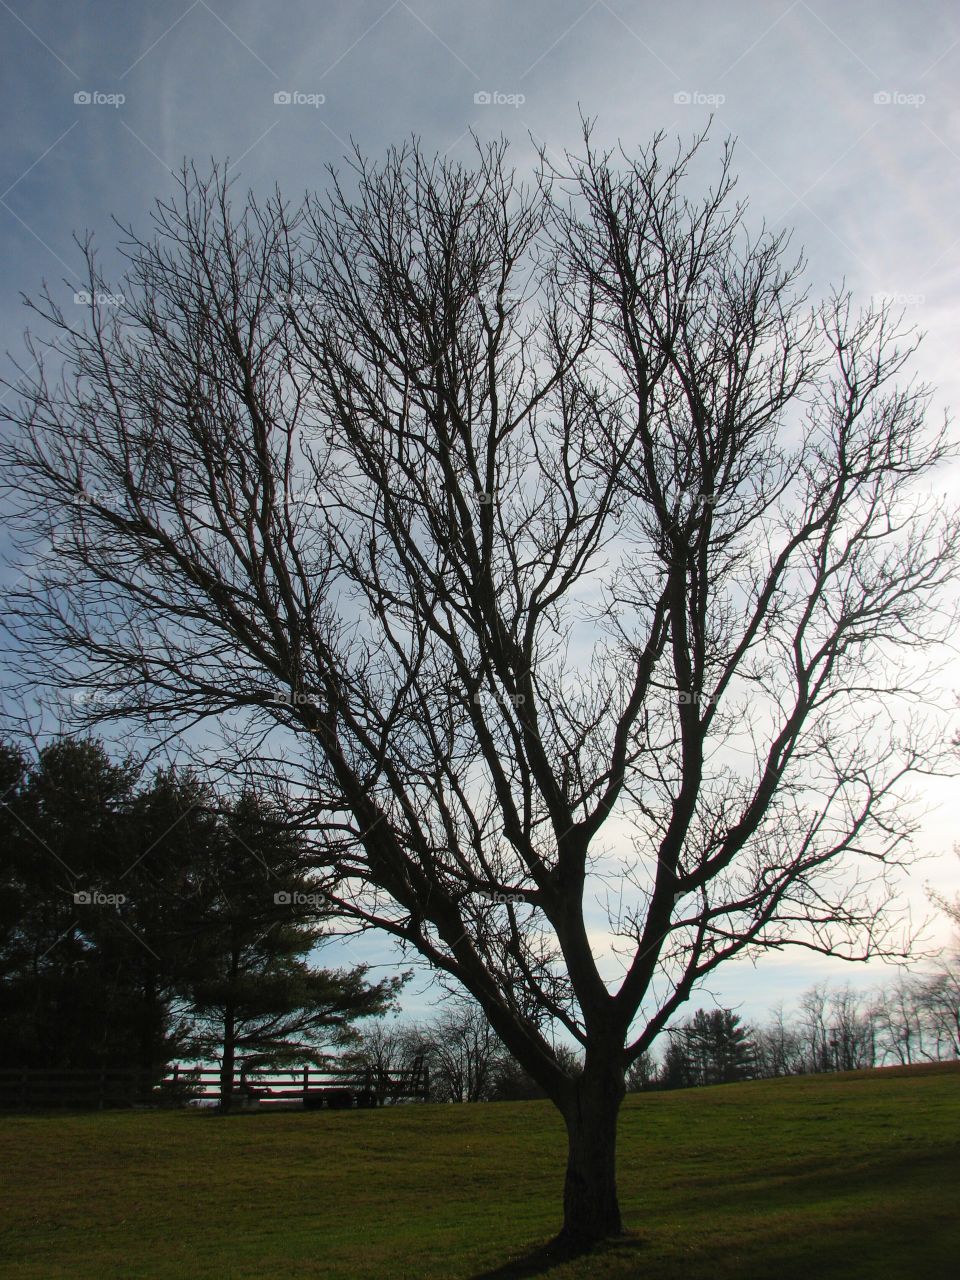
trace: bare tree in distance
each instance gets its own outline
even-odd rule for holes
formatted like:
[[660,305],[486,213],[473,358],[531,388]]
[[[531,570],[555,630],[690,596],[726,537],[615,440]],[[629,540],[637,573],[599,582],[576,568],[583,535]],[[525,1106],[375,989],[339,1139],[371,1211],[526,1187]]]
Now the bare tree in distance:
[[900,971],[893,982],[878,992],[871,1011],[882,1056],[908,1066],[916,1061],[933,1060],[939,1048],[936,1035],[931,1035],[930,1020],[927,1015],[927,987],[929,980]]
[[[184,171],[179,195],[157,205],[151,237],[126,233],[127,276],[109,291],[87,242],[89,305],[65,311],[48,292],[34,307],[51,336],[33,340],[1,452],[20,539],[37,570],[8,594],[7,615],[26,689],[67,681],[91,694],[83,724],[127,717],[156,731],[220,725],[236,758],[290,778],[312,825],[334,905],[357,927],[382,929],[470,991],[503,1043],[561,1110],[569,1138],[562,1241],[580,1246],[621,1230],[614,1150],[625,1076],[701,981],[722,962],[792,945],[851,959],[903,955],[908,945],[896,912],[896,876],[911,854],[910,778],[942,767],[944,737],[923,653],[955,625],[942,593],[957,568],[958,517],[923,489],[954,451],[946,428],[927,429],[928,392],[903,376],[917,341],[885,307],[858,310],[845,292],[809,306],[785,232],[753,231],[734,195],[729,145],[705,195],[689,171],[704,138],[672,149],[662,136],[635,153],[602,151],[587,124],[581,152],[518,181],[503,142],[478,146],[472,166],[426,155],[414,141],[374,164],[357,153],[319,196],[233,203],[224,172]],[[555,1030],[582,1046],[583,1070],[566,1070],[552,1047]],[[605,908],[614,959],[592,937]]]
[[453,998],[434,1019],[420,1029],[429,1050],[432,1084],[441,1101],[473,1103],[488,1100],[496,1068],[504,1055],[502,1046],[488,1019],[476,1001],[466,998]]
[[807,1068],[802,1037],[796,1027],[788,1024],[785,1018],[782,1001],[771,1012],[771,1022],[758,1030],[757,1038],[758,1056],[762,1074],[766,1076],[780,1076],[803,1073]]
[[937,1057],[949,1052],[953,1057],[960,1057],[960,896],[950,900],[935,892],[930,895],[932,901],[947,917],[956,929],[952,946],[943,948],[939,957],[937,971],[921,981],[921,1006],[927,1025],[931,1029]]
[[344,1063],[369,1080],[379,1106],[388,1102],[396,1102],[405,1092],[403,1074],[412,1075],[415,1061],[423,1052],[416,1043],[410,1026],[380,1018],[361,1029],[355,1044],[344,1057]]

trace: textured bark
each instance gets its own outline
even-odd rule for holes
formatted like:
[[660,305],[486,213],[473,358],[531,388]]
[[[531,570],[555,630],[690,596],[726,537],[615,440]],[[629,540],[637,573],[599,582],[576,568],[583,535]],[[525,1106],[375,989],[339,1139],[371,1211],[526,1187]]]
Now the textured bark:
[[603,1238],[622,1234],[623,1228],[616,1189],[616,1143],[619,1108],[625,1092],[622,1074],[607,1073],[583,1076],[577,1083],[573,1100],[563,1111],[568,1134],[568,1160],[564,1192],[564,1224],[560,1239],[573,1246],[588,1245]]

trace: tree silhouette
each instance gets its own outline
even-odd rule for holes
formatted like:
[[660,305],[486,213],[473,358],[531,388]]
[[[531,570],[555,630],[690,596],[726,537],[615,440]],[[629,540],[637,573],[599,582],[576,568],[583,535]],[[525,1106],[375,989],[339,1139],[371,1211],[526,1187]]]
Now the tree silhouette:
[[751,1078],[756,1067],[756,1050],[747,1028],[742,1025],[739,1015],[728,1009],[700,1010],[690,1019],[671,1031],[660,1082],[667,1088],[687,1087],[726,1083]]
[[365,981],[365,967],[339,971],[316,969],[305,957],[322,943],[331,912],[325,897],[310,879],[303,836],[285,826],[284,820],[262,796],[244,792],[226,807],[216,842],[204,849],[194,909],[187,908],[187,922],[197,944],[192,977],[181,989],[192,1032],[190,1046],[195,1057],[220,1059],[220,1108],[227,1112],[231,1106],[238,1056],[251,1070],[319,1060],[321,1048],[344,1044],[355,1038],[352,1023],[357,1019],[385,1013],[405,978],[387,978],[372,986]]
[[[670,153],[662,137],[635,154],[600,151],[587,125],[582,152],[519,183],[501,143],[479,146],[472,168],[405,145],[376,166],[359,156],[295,209],[280,197],[234,206],[223,172],[184,171],[178,197],[157,206],[152,238],[127,233],[123,305],[110,310],[89,241],[90,309],[80,323],[48,293],[34,306],[52,339],[34,339],[1,454],[22,548],[39,556],[32,579],[9,594],[8,619],[25,685],[65,680],[94,693],[82,721],[126,716],[155,727],[222,726],[232,759],[267,776],[288,775],[342,914],[388,933],[470,991],[506,1047],[562,1111],[568,1135],[563,1238],[587,1243],[622,1227],[615,1182],[615,1133],[625,1074],[717,964],[792,944],[847,958],[901,954],[893,875],[910,853],[909,777],[938,768],[943,738],[928,721],[922,650],[953,627],[940,596],[958,560],[958,518],[922,489],[954,446],[925,424],[925,389],[896,383],[915,346],[886,308],[858,311],[845,293],[809,308],[784,234],[755,230],[734,198],[728,147],[715,185],[696,195],[691,170],[701,139]],[[598,898],[609,885],[609,927],[624,969],[618,978],[592,944]],[[559,1062],[548,1022],[582,1046],[582,1071]]]

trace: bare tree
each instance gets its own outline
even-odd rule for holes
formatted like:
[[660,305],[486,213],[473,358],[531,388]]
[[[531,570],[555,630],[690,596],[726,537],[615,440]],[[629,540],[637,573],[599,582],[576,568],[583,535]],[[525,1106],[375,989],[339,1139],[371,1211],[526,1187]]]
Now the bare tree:
[[873,1067],[876,1063],[876,1038],[873,1011],[865,998],[847,986],[833,994],[831,1000],[830,1042],[835,1070],[849,1071]]
[[389,1101],[395,1102],[404,1095],[405,1075],[412,1073],[416,1058],[424,1052],[410,1034],[410,1026],[380,1018],[361,1030],[355,1043],[344,1056],[344,1064],[355,1070],[364,1080],[368,1079],[379,1106]]
[[919,995],[920,1007],[933,1044],[933,1056],[938,1060],[946,1058],[960,1058],[960,958],[955,955],[943,963],[941,970],[923,983]]
[[938,1057],[948,1056],[960,1059],[960,897],[947,901],[943,896],[933,893],[932,899],[944,912],[957,930],[952,948],[945,949],[941,957],[941,969],[924,985],[922,1003],[935,1033]]
[[797,1029],[803,1054],[803,1070],[810,1072],[848,1071],[874,1066],[876,1059],[876,1046],[873,1008],[864,997],[847,987],[832,991],[823,983],[806,992],[800,1002],[800,1013]]
[[[894,982],[884,987],[878,994],[873,1011],[883,1054],[905,1064],[920,1060],[932,1061],[960,1057],[960,951],[945,947],[940,954],[938,967],[931,972],[912,974],[901,971]],[[955,925],[960,925],[960,902],[951,902],[932,892],[931,899]]]
[[633,1061],[627,1073],[626,1086],[628,1092],[640,1092],[655,1086],[657,1080],[658,1068],[651,1051],[647,1050]]
[[495,1071],[504,1054],[503,1047],[483,1011],[475,1001],[456,998],[447,1009],[422,1030],[424,1041],[428,1045],[432,1090],[439,1101],[460,1102],[476,1102],[489,1100]]
[[[90,304],[82,321],[47,294],[34,306],[53,337],[33,340],[2,454],[25,553],[39,556],[34,575],[7,598],[22,679],[90,691],[82,723],[127,716],[158,730],[221,724],[230,754],[292,779],[339,911],[361,928],[383,929],[471,992],[503,1043],[563,1112],[569,1139],[563,1238],[584,1242],[620,1230],[614,1141],[625,1076],[705,976],[726,959],[794,945],[853,959],[903,953],[894,906],[896,870],[910,854],[909,777],[938,767],[941,736],[925,719],[921,651],[953,626],[941,594],[956,565],[959,522],[921,489],[953,446],[925,426],[926,390],[896,383],[915,346],[885,309],[857,312],[846,294],[809,308],[784,234],[751,229],[732,192],[730,148],[707,195],[687,197],[698,140],[671,153],[661,137],[635,155],[598,151],[587,126],[582,153],[520,185],[500,143],[481,148],[472,167],[427,157],[412,143],[375,166],[361,157],[295,210],[278,197],[233,207],[223,174],[184,173],[181,194],[157,207],[152,237],[127,236],[128,273],[111,293],[87,244]],[[547,1023],[583,1046],[583,1070],[564,1070]],[[598,954],[590,935],[606,897],[615,962]]]
[[876,1031],[881,1060],[891,1059],[905,1066],[928,1057],[927,1029],[923,1006],[923,981],[915,976],[900,972],[894,981],[885,985],[877,994],[872,1007],[872,1017]]
[[757,1053],[758,1071],[761,1076],[772,1077],[803,1073],[807,1069],[801,1035],[796,1028],[786,1023],[782,1003],[773,1009],[772,1021],[758,1031],[757,1038]]

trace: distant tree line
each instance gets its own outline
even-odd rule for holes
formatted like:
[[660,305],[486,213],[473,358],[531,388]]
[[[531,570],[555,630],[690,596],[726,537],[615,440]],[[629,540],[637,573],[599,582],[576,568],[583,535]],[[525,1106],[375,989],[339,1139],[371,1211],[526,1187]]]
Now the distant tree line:
[[[904,1064],[960,1058],[960,966],[948,960],[941,971],[926,976],[900,975],[894,983],[871,994],[816,985],[802,996],[796,1013],[789,1020],[780,1006],[764,1026],[749,1026],[732,1009],[697,1010],[691,1017],[668,1030],[661,1056],[647,1052],[635,1062],[627,1078],[628,1090],[676,1089],[779,1076],[863,1069],[896,1063]],[[410,1069],[419,1056],[429,1066],[430,1100],[442,1102],[514,1101],[546,1096],[497,1039],[479,1008],[471,1001],[453,999],[435,1019],[422,1021],[370,1020],[349,1055],[358,1068],[371,1072],[388,1101],[390,1073]],[[557,1047],[569,1067],[576,1069],[579,1059],[575,1050],[562,1044]]]
[[893,982],[872,993],[858,993],[847,987],[832,989],[824,985],[814,986],[801,997],[796,1013],[788,1019],[780,1005],[766,1024],[756,1027],[745,1024],[731,1009],[697,1010],[693,1016],[667,1032],[667,1046],[659,1064],[649,1054],[636,1061],[627,1082],[630,1090],[692,1087],[755,1078],[864,1069],[881,1066],[960,1058],[960,968],[955,959],[946,959],[938,971],[925,975],[899,974]]
[[313,967],[309,955],[323,942],[330,915],[312,867],[307,839],[287,823],[281,797],[247,789],[223,797],[190,772],[160,769],[147,778],[133,761],[114,762],[98,741],[62,739],[29,756],[11,743],[0,743],[0,1067],[131,1067],[159,1080],[167,1063],[177,1057],[220,1062],[222,1105],[228,1107],[235,1066],[280,1066],[315,1059],[322,1048],[350,1042],[354,1020],[385,1012],[405,979],[398,977],[369,985],[364,966],[334,971]]
[[[356,1044],[345,1054],[348,1062],[359,1070],[371,1073],[375,1089],[387,1100],[391,1099],[389,1081],[394,1073],[410,1070],[419,1058],[429,1070],[429,1101],[452,1102],[520,1101],[546,1098],[546,1093],[507,1051],[475,1001],[464,997],[451,996],[438,1014],[430,1020],[372,1019],[359,1034]],[[556,1051],[567,1067],[577,1069],[580,1061],[575,1049],[560,1043]]]

